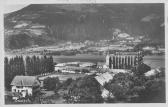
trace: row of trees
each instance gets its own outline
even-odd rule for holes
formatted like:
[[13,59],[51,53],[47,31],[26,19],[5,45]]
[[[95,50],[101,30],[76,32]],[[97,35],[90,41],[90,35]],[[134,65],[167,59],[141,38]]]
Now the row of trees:
[[25,66],[27,75],[32,75],[30,76],[37,75],[44,73],[49,73],[54,71],[54,65],[53,58],[52,56],[48,57],[46,56],[39,58],[41,57],[35,56],[31,57],[27,56],[26,58],[26,62]]
[[5,57],[4,64],[5,80],[5,87],[8,89],[10,89],[10,84],[13,79],[16,75],[27,75],[31,76],[38,75],[44,73],[46,73],[54,71],[54,65],[52,56],[49,57],[45,56],[42,57],[34,56],[33,57],[27,56],[24,61],[24,58],[21,56],[15,56],[17,57],[9,58]]
[[25,68],[24,61],[22,56],[17,56],[15,57],[10,59],[9,60],[6,56],[4,62],[4,67],[5,81],[5,86],[8,90],[10,88],[10,84],[13,79],[16,75],[24,75],[25,73]]

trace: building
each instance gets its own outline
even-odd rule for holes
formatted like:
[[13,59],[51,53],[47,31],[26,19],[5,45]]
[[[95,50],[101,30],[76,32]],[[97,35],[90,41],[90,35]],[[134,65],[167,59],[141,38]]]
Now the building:
[[111,73],[107,72],[96,76],[95,78],[99,83],[100,84],[103,86],[106,82],[108,82],[113,79],[114,74],[109,74]]
[[55,71],[61,70],[65,69],[66,66],[79,67],[79,62],[69,62],[65,63],[59,63],[56,65],[55,66]]
[[96,68],[96,64],[95,63],[87,62],[83,62],[82,64],[81,62],[79,66],[82,67],[87,67]]
[[154,69],[153,69],[145,73],[145,76],[150,77],[148,76],[153,76],[161,72],[163,72],[158,68]]
[[68,62],[66,63],[60,63],[56,65],[55,66],[55,71],[63,72],[68,73],[80,73],[78,72],[76,71],[80,71],[81,72],[83,69],[91,71],[90,70],[97,67],[98,66],[94,63],[88,62]]
[[100,85],[101,90],[102,92],[101,96],[105,99],[109,97],[114,98],[114,95],[104,87],[105,83],[107,83],[111,80],[113,79],[114,74],[111,74],[107,72],[102,74],[101,74],[95,77],[95,78]]
[[106,66],[110,69],[131,69],[129,68],[133,67],[138,64],[141,63],[142,59],[143,61],[143,56],[142,52],[117,52],[114,54],[107,54],[106,59]]
[[120,33],[118,36],[118,38],[126,38],[130,37],[130,35],[126,33]]
[[158,48],[158,51],[161,53],[165,54],[165,48]]
[[151,46],[148,46],[141,48],[145,51],[151,51],[156,49],[156,48]]
[[34,76],[15,76],[12,82],[11,83],[11,89],[12,93],[16,93],[17,96],[13,96],[13,99],[16,100],[20,98],[23,98],[27,96],[27,95],[29,96],[33,96],[34,93],[35,95],[35,93],[40,91],[40,84],[36,77]]

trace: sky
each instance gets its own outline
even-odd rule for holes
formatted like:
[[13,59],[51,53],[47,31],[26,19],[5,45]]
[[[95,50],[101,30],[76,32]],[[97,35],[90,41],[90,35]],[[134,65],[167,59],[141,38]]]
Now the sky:
[[4,8],[4,13],[8,13],[16,11],[21,9],[29,5],[30,4],[16,4],[14,5],[5,5]]

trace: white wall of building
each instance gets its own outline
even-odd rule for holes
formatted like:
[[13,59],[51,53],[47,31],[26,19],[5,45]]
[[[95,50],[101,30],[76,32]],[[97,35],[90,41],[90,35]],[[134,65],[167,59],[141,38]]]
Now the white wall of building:
[[12,92],[18,92],[22,93],[22,94],[24,98],[27,92],[29,96],[30,95],[31,97],[32,93],[32,87],[24,87],[26,86],[22,87],[19,87],[19,88],[15,86],[12,86]]

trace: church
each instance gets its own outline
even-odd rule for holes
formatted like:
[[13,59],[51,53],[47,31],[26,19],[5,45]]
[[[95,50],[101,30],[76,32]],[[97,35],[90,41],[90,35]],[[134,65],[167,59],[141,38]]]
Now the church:
[[106,57],[106,64],[107,68],[112,69],[130,69],[135,66],[141,63],[142,63],[143,59],[143,55],[142,52],[138,51],[140,52],[117,52],[114,54],[110,54],[108,53]]

